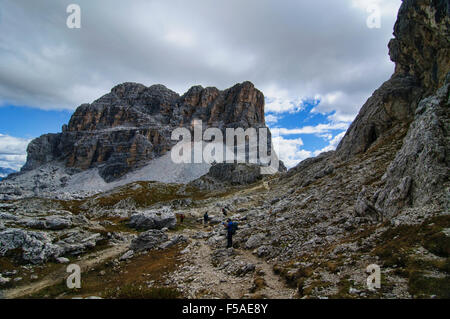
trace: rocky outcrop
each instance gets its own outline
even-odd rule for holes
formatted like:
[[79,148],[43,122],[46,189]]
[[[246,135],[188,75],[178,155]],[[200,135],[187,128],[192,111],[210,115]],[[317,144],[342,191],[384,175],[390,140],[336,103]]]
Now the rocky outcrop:
[[399,74],[395,74],[391,79],[386,82],[376,91],[363,106],[359,114],[348,130],[345,136],[337,148],[337,155],[346,160],[350,159],[353,155],[364,153],[378,140],[397,133],[402,126],[406,126],[413,120],[416,107],[424,91],[416,78],[412,76]]
[[414,118],[415,111],[421,99],[431,94],[444,84],[445,78],[450,69],[450,35],[449,31],[450,21],[449,15],[450,5],[446,0],[406,0],[402,3],[394,30],[394,37],[389,44],[389,51],[391,59],[396,65],[394,75],[378,89],[362,108],[357,117],[350,127],[337,149],[337,155],[346,161],[354,155],[364,153],[379,139],[395,135],[402,126],[408,127]]
[[54,260],[59,257],[67,254],[74,255],[79,255],[96,246],[98,242],[102,240],[101,234],[77,230],[64,234],[66,238],[55,241],[55,235],[41,231],[32,231],[16,228],[10,228],[0,232],[0,256],[8,256],[16,259],[19,261],[34,264],[41,264],[48,261]]
[[450,25],[450,3],[446,0],[405,0],[399,11],[397,21],[394,28],[394,34],[395,38],[390,41],[389,46],[391,60],[396,63],[395,74],[406,74],[417,78],[426,91],[427,96],[432,93],[444,84],[447,73],[450,68],[450,33],[449,29]]
[[161,244],[168,241],[168,237],[166,233],[160,230],[153,229],[142,233],[136,238],[131,243],[130,249],[134,251],[139,252],[155,249]]
[[421,101],[415,113],[415,120],[411,125],[402,147],[389,166],[383,179],[387,184],[380,190],[375,199],[377,208],[387,216],[391,216],[406,206],[418,207],[419,206],[432,205],[448,210],[450,206],[450,202],[448,197],[449,191],[450,143],[450,73],[448,73],[446,84],[433,95]]
[[34,264],[38,264],[59,256],[64,252],[58,245],[53,244],[51,238],[46,233],[40,232],[31,232],[19,229],[9,229],[4,231],[0,232],[0,256],[4,256],[8,255],[12,252],[19,250],[21,258],[26,261]]
[[63,217],[59,216],[48,216],[42,219],[30,218],[22,219],[21,224],[24,226],[29,228],[40,229],[45,230],[43,229],[52,230],[61,230],[67,228],[71,228],[72,224],[70,217],[64,216]]
[[449,123],[448,119],[449,105],[448,86],[450,66],[450,15],[450,5],[448,1],[428,0],[404,0],[400,9],[394,31],[395,38],[390,41],[389,46],[391,59],[396,65],[394,75],[378,89],[366,103],[340,143],[334,157],[341,161],[348,161],[358,156],[364,156],[377,145],[394,141],[407,131],[403,144],[381,181],[385,186],[377,190],[370,202],[366,202],[362,197],[357,200],[357,210],[370,210],[389,218],[404,208],[431,205],[442,208],[448,207],[448,198],[445,194],[448,183]]
[[143,166],[151,160],[167,153],[175,143],[171,138],[171,132],[176,128],[182,126],[190,128],[194,118],[203,121],[204,127],[216,127],[223,130],[228,127],[233,128],[265,127],[264,112],[264,95],[248,81],[223,91],[214,88],[192,87],[188,92],[181,96],[161,85],[146,86],[135,83],[124,83],[113,88],[110,93],[90,104],[85,104],[78,107],[67,125],[63,127],[62,133],[44,135],[29,144],[27,161],[22,171],[32,170],[50,162],[63,162],[66,167],[82,170],[98,166],[100,175],[108,182],[118,178],[130,171]]
[[139,212],[132,215],[129,222],[129,226],[136,229],[143,230],[155,229],[160,230],[164,228],[173,229],[175,228],[177,222],[175,214],[169,210],[154,210],[150,211]]
[[207,174],[189,183],[189,185],[193,186],[201,190],[215,190],[231,186],[252,184],[262,179],[264,177],[261,173],[261,166],[254,164],[247,164],[218,163],[212,165]]

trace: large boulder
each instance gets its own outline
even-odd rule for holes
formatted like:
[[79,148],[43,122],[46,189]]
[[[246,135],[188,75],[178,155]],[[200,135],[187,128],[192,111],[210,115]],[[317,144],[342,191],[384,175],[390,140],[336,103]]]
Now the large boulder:
[[245,244],[245,247],[248,249],[253,249],[262,245],[262,242],[266,235],[262,233],[258,233],[260,234],[255,234],[249,237]]
[[78,255],[84,253],[86,250],[94,248],[100,241],[104,239],[102,235],[98,233],[94,233],[87,231],[74,229],[68,233],[64,239],[60,240],[56,243],[62,250],[64,254]]
[[26,261],[35,264],[40,264],[49,260],[60,256],[63,252],[63,250],[60,246],[53,244],[51,238],[46,233],[42,232],[27,231],[22,229],[7,229],[7,230],[0,232],[0,256],[4,256],[14,252],[21,253],[21,258]]
[[167,249],[178,244],[187,242],[188,239],[185,236],[181,235],[175,235],[169,240],[163,243],[158,247],[161,249]]
[[21,224],[27,227],[37,229],[60,230],[72,227],[72,222],[69,217],[55,216],[47,216],[47,217],[40,219],[28,218],[21,221]]
[[262,178],[260,166],[253,164],[239,164],[221,163],[212,166],[208,174],[213,177],[222,182],[228,182],[234,185],[242,185],[254,183]]
[[137,252],[149,250],[157,248],[161,244],[167,241],[168,237],[166,233],[160,230],[152,229],[145,232],[141,233],[138,237],[133,240],[131,244],[130,249]]
[[132,215],[129,222],[129,226],[136,229],[142,230],[157,229],[159,230],[164,228],[175,229],[177,221],[175,213],[167,209],[168,210],[154,210],[139,212]]

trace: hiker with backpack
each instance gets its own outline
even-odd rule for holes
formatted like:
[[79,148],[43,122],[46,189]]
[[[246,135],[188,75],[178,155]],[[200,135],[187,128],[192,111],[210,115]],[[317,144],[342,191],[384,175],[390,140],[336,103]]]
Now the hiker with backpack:
[[232,220],[228,218],[226,223],[224,223],[225,228],[227,231],[227,248],[229,248],[233,247],[232,238],[232,237],[236,232],[236,231],[238,228],[238,226],[236,222],[232,222]]
[[204,216],[203,217],[205,226],[207,224],[209,219],[208,212],[205,212]]

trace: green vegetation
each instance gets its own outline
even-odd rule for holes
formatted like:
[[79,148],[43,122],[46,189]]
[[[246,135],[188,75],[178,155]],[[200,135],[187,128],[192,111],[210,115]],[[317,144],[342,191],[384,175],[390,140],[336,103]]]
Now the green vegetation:
[[350,280],[348,275],[344,277],[343,277],[338,284],[338,290],[337,294],[331,296],[332,299],[345,299],[352,298],[352,297],[349,293],[350,287],[352,287],[352,283]]
[[303,291],[305,280],[309,278],[313,275],[313,268],[309,267],[305,267],[293,268],[293,265],[282,266],[278,265],[274,265],[273,269],[274,273],[278,275],[284,279],[287,285],[293,288],[297,288],[299,295],[303,296]]
[[433,295],[439,298],[448,299],[450,298],[450,277],[446,276],[442,278],[437,278],[426,276],[420,271],[413,271],[409,277],[409,292],[417,298],[428,298]]
[[109,289],[102,294],[102,298],[115,299],[175,299],[180,298],[181,295],[179,291],[174,288],[160,287],[149,287],[143,286],[136,284],[129,284],[116,289]]
[[[396,228],[387,230],[380,238],[380,243],[374,252],[383,262],[384,266],[395,268],[395,274],[407,278],[409,287],[409,292],[417,298],[428,298],[433,295],[439,298],[450,298],[450,278],[449,274],[450,266],[449,258],[450,248],[450,239],[447,235],[443,233],[443,230],[450,227],[450,215],[444,215],[429,219],[418,225],[402,225]],[[447,258],[443,260],[438,258],[430,259],[419,258],[414,250],[419,246],[424,247],[431,253],[437,256]],[[431,275],[434,272],[444,273],[442,277]]]

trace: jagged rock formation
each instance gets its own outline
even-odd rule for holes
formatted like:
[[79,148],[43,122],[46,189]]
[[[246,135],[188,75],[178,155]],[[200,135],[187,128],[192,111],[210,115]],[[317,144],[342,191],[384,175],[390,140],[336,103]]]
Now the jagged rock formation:
[[259,165],[242,163],[241,164],[221,163],[217,163],[212,165],[207,174],[206,174],[188,184],[202,190],[212,190],[229,187],[229,186],[244,185],[252,184],[263,178],[260,167]]
[[[448,1],[404,1],[399,11],[398,19],[394,28],[394,38],[389,42],[390,57],[396,66],[394,75],[378,89],[363,107],[338,147],[335,156],[345,161],[359,154],[364,154],[369,148],[377,143],[391,139],[403,131],[409,131],[402,148],[383,179],[388,184],[374,198],[377,208],[391,215],[406,204],[413,205],[435,202],[432,198],[439,197],[448,178],[445,167],[449,167],[448,118],[448,80],[450,68],[450,21],[449,17],[450,5]],[[438,202],[444,204],[442,197]]]
[[394,37],[389,44],[389,52],[391,59],[396,65],[394,75],[378,89],[362,108],[357,118],[352,124],[337,150],[338,156],[347,159],[352,155],[364,152],[379,138],[390,135],[402,125],[408,126],[414,118],[414,114],[420,100],[431,94],[444,84],[446,76],[450,68],[449,13],[449,4],[447,0],[433,1],[404,1],[399,12],[399,16],[394,28]]
[[[436,0],[404,0],[395,27],[395,39],[389,44],[392,59],[396,62],[396,73],[375,92],[363,107],[336,151],[324,153],[315,158],[307,159],[286,173],[272,176],[251,186],[211,191],[216,185],[234,180],[238,184],[259,178],[257,171],[247,170],[242,175],[238,166],[215,165],[208,174],[188,185],[165,185],[161,183],[135,183],[79,201],[65,201],[34,199],[29,198],[0,204],[0,228],[1,256],[18,255],[28,263],[40,263],[63,256],[77,255],[105,240],[125,246],[115,260],[108,264],[119,278],[135,260],[153,250],[163,250],[178,244],[183,263],[178,269],[168,272],[163,284],[167,287],[177,286],[187,297],[200,298],[246,298],[266,296],[288,297],[389,298],[450,298],[448,261],[450,256],[449,171],[450,139],[449,135],[450,79],[448,60],[449,2]],[[214,89],[193,88],[184,96],[187,109],[201,115],[206,104],[205,119],[215,118],[212,105],[222,94]],[[93,134],[99,137],[104,127],[120,123],[119,132],[126,121],[118,121],[127,111],[115,115],[83,120],[84,115],[73,121],[73,134]],[[153,228],[137,235],[129,229],[132,212],[143,211],[152,213],[135,215],[132,225],[161,229],[160,220],[173,221],[174,209],[186,216],[186,224],[169,232]],[[380,265],[382,273],[382,287],[375,291],[368,289],[366,267],[371,264]],[[224,249],[226,231],[221,223],[225,217],[239,222],[239,229],[233,238],[234,248]],[[162,99],[156,104],[158,123],[170,123],[171,115],[163,113],[168,104]],[[22,276],[23,270],[13,274],[9,269],[0,274],[0,285],[11,285],[10,277]],[[239,93],[227,103],[231,105],[247,104]],[[140,88],[126,95],[121,88],[115,95],[128,96],[135,102]],[[189,112],[175,121],[186,125],[193,117]],[[237,90],[252,101],[260,100],[248,90]],[[254,285],[242,291],[233,290],[253,281]],[[206,212],[211,218],[207,225],[200,225]],[[283,279],[290,289],[281,284],[269,274]],[[270,287],[262,288],[265,279],[271,279]],[[255,121],[257,112],[244,113]],[[221,215],[222,207],[229,209],[227,217]],[[74,162],[86,163],[84,154]],[[116,160],[93,165],[112,165]],[[57,179],[59,175],[53,171],[48,176]],[[168,255],[165,264],[173,260],[173,255]],[[36,156],[36,165],[40,165],[40,156]],[[71,132],[68,126],[62,134]],[[226,120],[234,123],[232,115]]]
[[171,132],[178,127],[190,127],[194,119],[202,120],[205,127],[232,128],[265,127],[264,112],[264,96],[248,81],[223,91],[214,88],[192,87],[188,92],[181,96],[161,85],[146,86],[134,83],[124,83],[113,88],[110,93],[90,104],[81,105],[72,116],[68,125],[63,127],[63,132],[58,134],[47,134],[31,142],[28,148],[28,159],[22,171],[32,170],[52,161],[63,162],[66,167],[82,170],[98,167],[100,174],[108,183],[130,171],[143,166],[151,160],[167,153],[175,143],[171,139]]
[[450,157],[450,72],[445,83],[436,93],[420,102],[415,112],[415,117],[403,142],[403,146],[389,166],[383,179],[386,183],[374,199],[379,210],[391,216],[405,206],[422,207],[428,205],[433,205],[448,211],[450,207],[449,171]]
[[132,214],[130,219],[129,226],[136,229],[145,230],[156,229],[160,230],[164,228],[173,229],[175,228],[177,222],[176,217],[174,213],[170,211],[146,211],[142,212],[137,212]]

